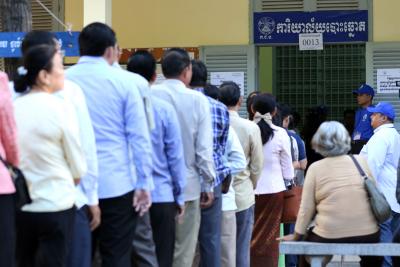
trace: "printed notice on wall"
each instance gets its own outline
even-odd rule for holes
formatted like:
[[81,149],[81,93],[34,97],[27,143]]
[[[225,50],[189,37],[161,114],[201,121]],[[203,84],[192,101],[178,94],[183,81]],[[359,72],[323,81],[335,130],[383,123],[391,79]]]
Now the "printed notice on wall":
[[377,72],[377,92],[380,93],[399,93],[400,87],[400,69],[378,69]]
[[235,82],[240,88],[242,97],[244,94],[244,72],[211,72],[210,75],[210,82],[212,85],[219,86],[224,82],[229,81]]

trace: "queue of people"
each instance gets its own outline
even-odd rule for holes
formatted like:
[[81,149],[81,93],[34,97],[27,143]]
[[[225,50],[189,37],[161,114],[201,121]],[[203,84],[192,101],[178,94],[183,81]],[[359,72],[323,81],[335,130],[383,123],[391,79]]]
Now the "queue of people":
[[[207,68],[203,62],[191,59],[185,50],[173,47],[164,53],[161,65],[165,81],[156,84],[156,60],[148,51],[138,51],[130,57],[126,71],[117,64],[120,55],[115,32],[104,23],[91,23],[79,35],[80,58],[77,64],[64,71],[60,47],[51,32],[29,32],[22,43],[23,65],[19,68],[13,82],[9,83],[6,74],[0,73],[0,155],[7,163],[20,168],[25,176],[32,202],[19,209],[15,208],[15,188],[6,166],[0,163],[0,227],[4,234],[0,235],[0,266],[49,266],[90,267],[97,250],[104,267],[146,266],[185,267],[190,266],[235,267],[278,266],[279,240],[307,240],[316,242],[361,243],[391,242],[399,238],[400,207],[396,197],[397,170],[400,153],[396,149],[400,144],[400,136],[394,127],[395,111],[388,102],[372,106],[373,88],[365,84],[354,92],[362,109],[356,113],[355,131],[351,136],[340,122],[321,122],[309,138],[303,140],[296,130],[294,113],[289,106],[281,103],[271,94],[255,92],[248,96],[246,102],[250,119],[240,118],[239,113],[244,97],[238,85],[228,80],[218,87],[207,84]],[[368,203],[368,196],[357,168],[348,154],[350,150],[361,152],[355,158],[385,196],[392,209],[392,218],[379,225]],[[280,238],[285,191],[295,184],[304,185],[301,203],[296,223],[285,225],[285,236]],[[362,257],[360,266],[397,266],[398,258]],[[306,258],[287,255],[286,266],[308,266]],[[307,146],[322,158],[308,166]]]

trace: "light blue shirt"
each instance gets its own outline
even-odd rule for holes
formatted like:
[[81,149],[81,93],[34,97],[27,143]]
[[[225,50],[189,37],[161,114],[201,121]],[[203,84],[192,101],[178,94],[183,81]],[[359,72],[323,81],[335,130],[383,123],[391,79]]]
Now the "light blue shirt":
[[400,156],[400,136],[393,124],[384,124],[374,130],[374,134],[363,148],[359,155],[365,156],[367,159],[369,167],[377,183],[378,188],[381,190],[390,205],[392,210],[397,213],[400,213],[400,206],[396,198],[397,173],[397,169]]
[[152,97],[151,99],[153,106],[153,112],[155,128],[153,129],[151,134],[153,149],[153,179],[155,188],[152,192],[152,199],[154,203],[167,202],[175,202],[179,205],[184,205],[184,188],[186,184],[186,172],[180,128],[177,116],[173,107],[168,103],[156,97]]
[[[85,96],[96,139],[97,152],[99,169],[99,184],[98,193],[100,199],[117,197],[136,189],[134,188],[149,190],[153,189],[152,172],[152,146],[142,99],[134,78],[130,73],[111,67],[103,57],[96,57],[82,56],[76,65],[67,70],[67,77],[81,87]],[[130,158],[134,159],[135,168],[132,168]],[[128,155],[131,150],[132,156]]]

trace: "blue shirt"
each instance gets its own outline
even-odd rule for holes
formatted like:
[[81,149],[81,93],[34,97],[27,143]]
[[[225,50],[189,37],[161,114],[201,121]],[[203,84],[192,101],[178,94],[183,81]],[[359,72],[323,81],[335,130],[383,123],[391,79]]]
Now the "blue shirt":
[[[96,57],[82,56],[76,65],[67,70],[67,77],[81,87],[85,96],[95,135],[98,161],[98,194],[100,199],[116,197],[123,195],[137,188],[148,190],[152,190],[152,146],[142,99],[134,78],[130,73],[111,67],[103,57]],[[134,168],[132,168],[130,158],[134,159]],[[131,150],[132,156],[128,155]]]
[[[215,166],[216,174],[215,186],[217,186],[222,183],[222,182],[226,176],[231,173],[230,168],[225,164],[224,160],[224,156],[228,137],[229,129],[229,113],[226,106],[220,102],[215,100],[212,98],[207,96],[210,105],[211,111],[211,116],[213,132],[213,157]],[[194,88],[198,91],[204,93],[204,88]]]
[[152,199],[154,203],[165,202],[175,202],[179,205],[184,205],[184,188],[186,184],[186,169],[183,152],[183,148],[179,123],[176,112],[170,104],[156,97],[151,97],[151,100],[153,108],[154,128],[152,131],[151,136],[153,148],[153,178],[155,187],[152,193]]
[[356,111],[355,120],[355,126],[354,131],[352,135],[352,140],[364,140],[366,141],[370,139],[373,134],[373,129],[371,125],[371,117],[372,113],[368,112],[366,108],[361,108]]
[[293,131],[289,130],[288,132],[289,136],[293,137],[296,141],[296,142],[298,149],[298,160],[300,161],[304,159],[306,159],[305,145],[303,141],[299,135]]

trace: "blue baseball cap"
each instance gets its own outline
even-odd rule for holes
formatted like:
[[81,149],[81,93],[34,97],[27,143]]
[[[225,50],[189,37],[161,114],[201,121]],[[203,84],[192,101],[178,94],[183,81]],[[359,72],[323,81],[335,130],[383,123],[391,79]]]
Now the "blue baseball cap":
[[353,91],[353,94],[366,94],[371,96],[374,97],[374,89],[370,86],[367,84],[362,84],[359,88],[359,89]]
[[367,110],[372,113],[380,113],[388,117],[389,119],[394,120],[395,118],[395,111],[393,107],[390,103],[386,102],[380,102],[374,107],[368,107]]

